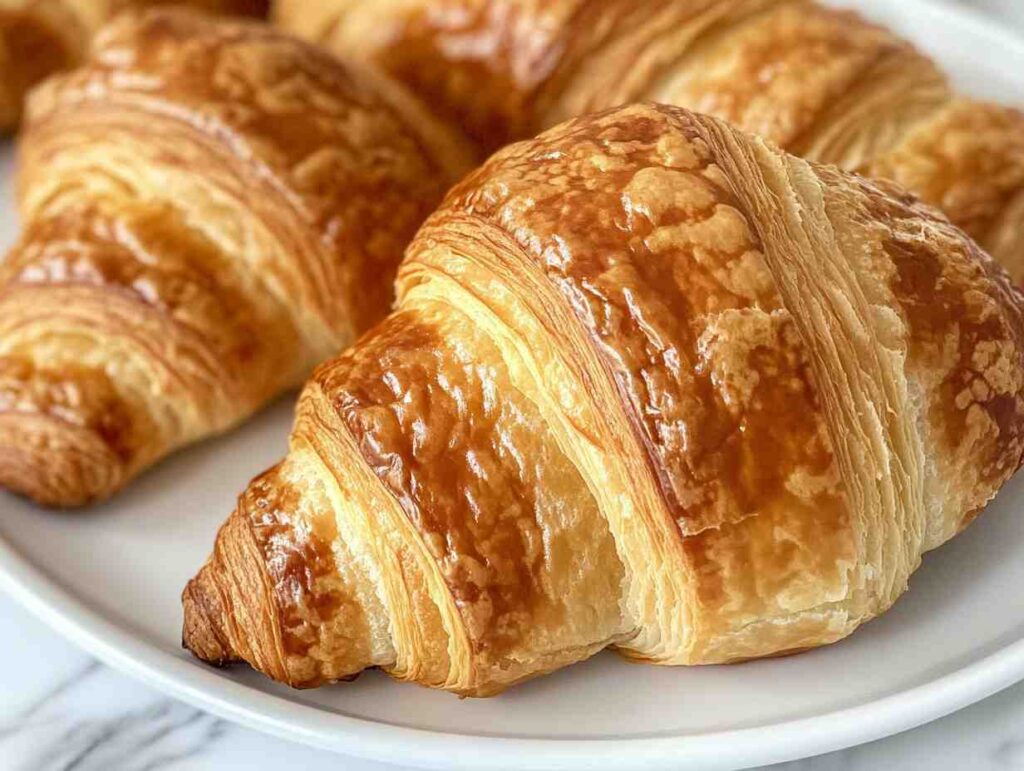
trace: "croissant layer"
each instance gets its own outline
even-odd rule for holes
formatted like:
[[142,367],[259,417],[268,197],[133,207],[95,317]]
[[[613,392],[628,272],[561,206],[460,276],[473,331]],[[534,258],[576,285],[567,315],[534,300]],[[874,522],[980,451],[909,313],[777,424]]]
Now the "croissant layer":
[[630,658],[664,665],[727,662],[799,650],[839,640],[895,602],[924,553],[958,533],[1018,467],[1024,450],[1024,300],[1004,272],[956,227],[897,188],[798,159],[714,119],[668,106],[638,105],[576,119],[498,153],[455,187],[413,240],[399,272],[399,308],[340,356],[321,365],[304,388],[287,458],[251,484],[218,537],[212,557],[185,591],[184,643],[199,657],[218,663],[239,659],[290,685],[317,685],[377,666],[402,679],[471,695],[489,695],[612,646]]
[[850,12],[828,8],[808,0],[418,0],[276,0],[273,14],[284,28],[326,44],[349,58],[362,58],[403,81],[468,127],[484,149],[491,150],[578,114],[644,99],[674,104],[720,117],[806,158],[893,179],[942,210],[1004,265],[1018,282],[1024,281],[1024,115],[1018,110],[955,96],[943,74],[929,59],[891,33]]
[[300,383],[317,361],[332,355],[387,312],[401,251],[464,162],[455,138],[394,85],[342,66],[310,46],[260,25],[207,19],[185,11],[152,11],[120,18],[101,32],[88,65],[50,80],[33,94],[20,152],[19,203],[26,228],[0,271],[0,483],[47,504],[73,505],[108,496],[150,463],[188,442],[231,427],[282,391]]

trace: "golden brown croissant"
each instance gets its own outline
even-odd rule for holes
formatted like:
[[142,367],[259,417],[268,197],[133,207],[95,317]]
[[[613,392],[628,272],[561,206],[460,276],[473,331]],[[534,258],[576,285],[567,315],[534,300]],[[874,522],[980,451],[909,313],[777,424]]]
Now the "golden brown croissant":
[[181,445],[235,425],[275,395],[302,382],[317,362],[335,353],[390,310],[393,278],[404,247],[465,163],[455,139],[395,86],[343,67],[325,53],[261,24],[217,21],[184,11],[152,11],[120,18],[102,32],[88,65],[50,80],[33,94],[21,151],[19,190],[25,230],[0,272],[0,484],[49,504],[74,505],[109,495],[147,465]]
[[398,678],[479,696],[583,659],[611,644],[630,658],[667,665],[724,662],[789,652],[836,641],[888,607],[903,592],[922,555],[959,532],[1020,465],[1024,443],[1024,299],[1001,269],[945,218],[894,187],[798,159],[716,120],[669,106],[635,106],[577,119],[500,152],[453,189],[413,242],[399,273],[399,308],[343,355],[320,366],[303,391],[287,458],[251,483],[217,537],[212,556],[183,593],[185,645],[214,664],[240,659],[292,686],[315,686],[377,665]]
[[266,16],[270,0],[0,0],[0,131],[12,128],[21,116],[23,98],[30,88],[50,74],[73,67],[84,59],[92,36],[105,21],[123,9],[165,4],[172,2],[216,12]]
[[808,0],[315,0],[277,0],[274,14],[285,27],[352,56],[371,60],[424,95],[432,105],[459,118],[488,150],[583,112],[641,100],[671,103],[724,118],[740,128],[760,134],[805,158],[890,177],[940,208],[1000,261],[1018,282],[1024,281],[1024,114],[1013,109],[956,97],[935,65],[902,40],[850,12],[828,9]]

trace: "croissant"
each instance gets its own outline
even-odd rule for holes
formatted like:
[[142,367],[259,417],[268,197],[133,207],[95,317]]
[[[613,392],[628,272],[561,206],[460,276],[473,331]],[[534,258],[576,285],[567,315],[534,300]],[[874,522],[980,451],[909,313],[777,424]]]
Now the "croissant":
[[[51,74],[77,65],[84,59],[92,36],[104,22],[123,9],[163,4],[169,0],[4,0],[0,5],[0,131],[12,128],[20,118],[24,96],[32,86]],[[266,16],[270,0],[172,0],[178,3],[215,12]]]
[[962,530],[1020,465],[1024,444],[1024,299],[1001,269],[943,216],[894,187],[798,159],[720,121],[673,107],[642,104],[572,120],[531,141],[509,146],[454,187],[411,244],[398,275],[398,308],[344,354],[320,366],[302,392],[287,457],[251,483],[217,536],[213,554],[183,592],[185,646],[215,665],[240,660],[291,686],[315,686],[379,666],[395,677],[468,695],[485,696],[613,646],[629,658],[663,665],[726,662],[797,651],[837,640],[888,608],[904,590],[922,555]]
[[806,158],[893,179],[942,210],[1003,264],[1018,283],[1024,281],[1024,112],[956,96],[938,67],[908,44],[851,12],[826,8],[808,0],[320,0],[277,0],[273,13],[282,26],[354,57],[366,59],[410,85],[433,105],[462,121],[487,150],[576,115],[633,101],[650,100],[675,104],[721,117]]
[[190,12],[167,10],[120,17],[101,33],[89,63],[40,87],[32,97],[20,155],[19,199],[25,230],[0,269],[0,485],[51,505],[77,505],[107,496],[148,465],[182,445],[235,425],[281,391],[300,385],[314,366],[385,315],[391,304],[393,277],[405,246],[466,162],[458,139],[394,85],[340,65],[328,55],[261,24],[206,19]]

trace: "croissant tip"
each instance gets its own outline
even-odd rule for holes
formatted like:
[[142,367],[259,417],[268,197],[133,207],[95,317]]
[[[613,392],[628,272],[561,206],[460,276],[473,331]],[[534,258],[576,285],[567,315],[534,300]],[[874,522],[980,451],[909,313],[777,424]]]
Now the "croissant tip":
[[0,488],[31,499],[37,503],[47,507],[70,509],[103,500],[120,487],[125,476],[124,462],[95,431],[43,415],[28,413],[8,413],[0,417]]
[[213,666],[221,667],[238,660],[223,625],[224,611],[209,565],[207,565],[187,585],[182,593],[183,616],[182,646],[189,651],[197,658]]

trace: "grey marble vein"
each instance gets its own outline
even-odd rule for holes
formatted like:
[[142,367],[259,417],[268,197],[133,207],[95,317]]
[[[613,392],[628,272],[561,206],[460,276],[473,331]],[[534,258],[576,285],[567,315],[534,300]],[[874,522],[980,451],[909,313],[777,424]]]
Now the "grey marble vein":
[[1024,769],[1024,739],[1018,738],[1002,740],[993,753],[993,759],[996,766],[1002,769]]
[[[169,699],[150,699],[140,704],[118,700],[119,688],[111,688],[110,673],[96,661],[91,661],[62,679],[0,725],[0,768],[29,771],[155,771],[194,757],[215,743],[228,727],[223,721]],[[28,741],[31,745],[18,761],[6,760],[8,744]],[[100,706],[90,710],[90,704]]]
[[67,724],[51,740],[33,756],[27,758],[21,767],[27,771],[156,771],[203,752],[222,735],[227,726],[222,721],[207,714],[170,700],[161,700],[146,707],[115,715],[109,718],[74,721]]
[[67,677],[57,682],[54,687],[44,693],[15,716],[13,720],[0,724],[0,741],[21,731],[30,724],[35,716],[58,700],[63,694],[76,687],[93,674],[101,669],[101,664],[94,660]]

